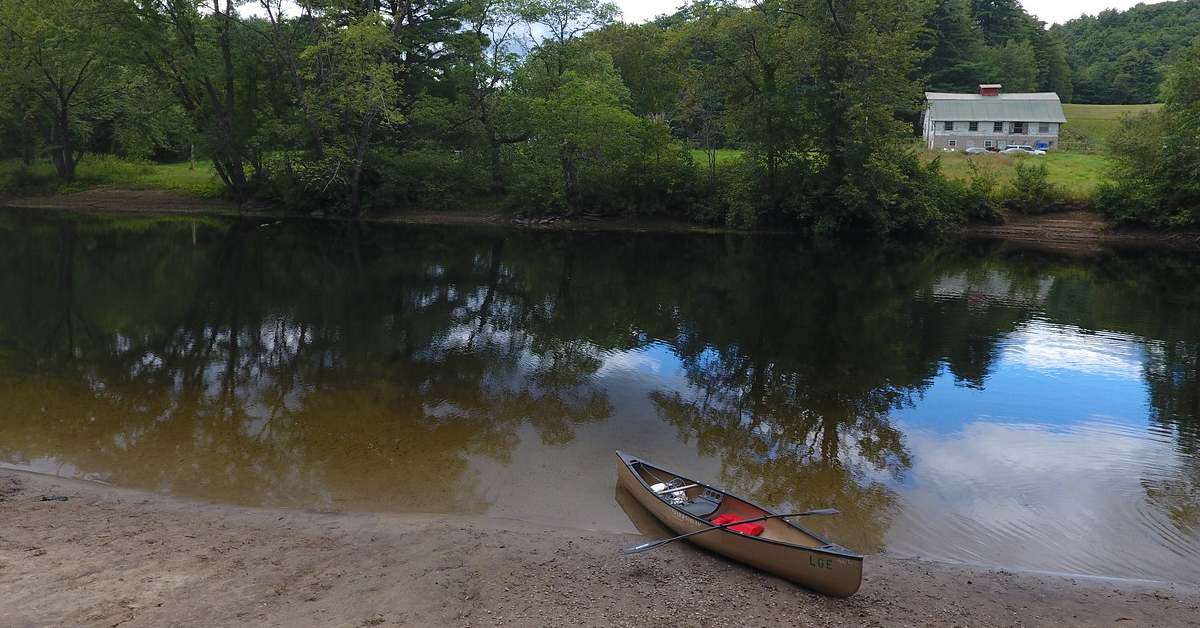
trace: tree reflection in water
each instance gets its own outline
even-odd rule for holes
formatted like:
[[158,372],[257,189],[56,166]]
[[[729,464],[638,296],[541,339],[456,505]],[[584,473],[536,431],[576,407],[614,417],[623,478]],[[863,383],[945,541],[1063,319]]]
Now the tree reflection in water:
[[[203,226],[197,247],[179,252],[194,226],[188,221],[161,219],[114,220],[62,217],[49,223],[34,218],[4,233],[6,261],[28,273],[5,273],[3,290],[25,308],[7,308],[0,329],[7,349],[0,370],[4,401],[0,459],[18,462],[46,459],[113,482],[244,502],[433,511],[483,512],[488,507],[467,464],[472,455],[506,461],[520,426],[529,424],[550,444],[570,442],[575,424],[604,420],[612,412],[605,393],[588,380],[601,361],[588,342],[567,338],[549,342],[529,332],[523,319],[539,316],[554,324],[557,313],[524,311],[542,300],[503,272],[498,243],[484,256],[474,247],[448,247],[402,238],[386,250],[364,238],[361,226],[346,224],[335,237],[292,227],[273,234],[270,225],[219,222]],[[426,255],[403,255],[424,246]]]
[[[1038,317],[1085,330],[1116,330],[1142,339],[1152,422],[1175,442],[1181,472],[1142,478],[1145,492],[1183,530],[1197,527],[1200,306],[1196,263],[1171,256],[1112,255],[1080,261],[978,244],[861,250],[813,248],[788,238],[674,235],[532,233],[500,229],[411,227],[298,221],[281,223],[193,218],[111,218],[7,211],[0,219],[0,461],[61,466],[65,472],[202,497],[250,503],[423,511],[486,512],[495,478],[480,477],[481,461],[505,465],[523,444],[595,456],[591,443],[576,443],[582,425],[659,426],[703,458],[717,460],[725,487],[772,506],[841,508],[838,540],[865,551],[881,548],[902,485],[914,461],[896,411],[919,403],[935,381],[948,376],[960,387],[983,390],[997,368],[1001,341]],[[613,357],[662,349],[681,365],[684,383],[648,378],[633,384],[604,378]],[[620,414],[610,397],[636,389],[639,403]],[[571,461],[610,473],[611,454]]]

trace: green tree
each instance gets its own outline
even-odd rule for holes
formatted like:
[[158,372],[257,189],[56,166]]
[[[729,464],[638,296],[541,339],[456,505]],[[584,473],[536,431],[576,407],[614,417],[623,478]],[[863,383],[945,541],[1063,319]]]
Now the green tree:
[[666,31],[652,23],[637,25],[614,23],[590,34],[588,43],[610,55],[624,82],[630,91],[633,112],[640,116],[670,117],[675,111],[684,82],[678,60],[672,56]]
[[1164,69],[1194,43],[1200,24],[1200,2],[1164,2],[1139,4],[1125,11],[1107,10],[1093,16],[1084,16],[1052,27],[1049,32],[1064,44],[1068,62],[1080,82],[1074,101],[1090,103],[1156,103]]
[[1038,91],[1057,93],[1064,102],[1070,101],[1073,97],[1074,87],[1074,78],[1067,60],[1065,47],[1056,34],[1046,31],[1040,27],[1035,29],[1031,42],[1034,48],[1035,57],[1038,70]]
[[926,76],[931,90],[951,92],[973,92],[986,73],[985,50],[983,35],[971,11],[969,0],[936,0],[918,44],[930,54],[922,65],[922,74]]
[[377,130],[395,128],[404,123],[405,118],[397,105],[401,92],[396,77],[396,66],[390,61],[396,53],[397,42],[382,17],[376,14],[368,14],[303,52],[302,57],[312,68],[319,68],[322,78],[319,92],[313,96],[323,132],[332,138],[324,163],[331,166],[323,170],[331,180],[342,179],[340,163],[348,165],[350,175],[343,181],[347,189],[349,211],[354,217],[362,214],[362,174]]
[[1038,71],[1037,56],[1034,46],[1029,41],[1009,40],[1005,45],[990,47],[988,53],[991,70],[988,76],[989,82],[1002,83],[1008,92],[1033,92],[1038,90]]
[[180,103],[192,118],[215,170],[222,180],[229,195],[240,203],[248,200],[265,179],[264,151],[252,141],[258,130],[257,108],[258,82],[257,66],[246,61],[257,59],[264,51],[265,44],[257,34],[249,33],[236,13],[238,3],[228,0],[133,0],[142,26],[137,33],[144,62],[164,81],[170,83]]
[[[636,148],[634,136],[639,121],[628,108],[629,94],[607,55],[596,53],[574,60],[571,68],[553,81],[554,87],[547,93],[541,93],[540,88],[546,81],[543,70],[555,71],[555,63],[545,65],[535,59],[528,68],[534,76],[520,76],[523,90],[532,87],[528,103],[530,138],[520,149],[538,173],[558,172],[559,191],[549,192],[550,179],[540,175],[533,177],[542,179],[541,198],[559,199],[570,214],[583,209],[585,189],[595,175],[619,166],[623,158]],[[558,205],[558,200],[549,200],[550,205]],[[536,191],[527,187],[526,192]]]
[[128,73],[121,69],[125,48],[121,43],[125,32],[120,6],[94,0],[68,0],[63,3],[52,4],[22,1],[0,3],[0,85],[11,92],[9,102],[18,119],[32,120],[42,136],[44,146],[60,179],[74,179],[76,168],[86,153],[88,142],[98,124],[111,118],[115,99],[134,86]]
[[1162,111],[1125,119],[1122,129],[1108,142],[1114,159],[1112,182],[1101,189],[1100,206],[1114,219],[1170,228],[1194,227],[1200,224],[1200,180],[1196,175],[1200,170],[1200,42],[1184,53],[1170,69],[1163,84],[1162,97],[1165,104]]
[[1027,15],[1018,0],[970,0],[973,14],[982,31],[986,43],[990,46],[1001,46],[1013,39],[1024,39],[1027,33],[1028,24]]
[[465,21],[468,29],[461,41],[459,50],[462,60],[456,70],[465,76],[461,79],[473,119],[479,126],[484,144],[491,181],[491,192],[501,194],[506,186],[502,159],[504,147],[528,140],[527,134],[513,131],[509,103],[506,99],[514,72],[520,64],[520,57],[517,51],[522,23],[521,6],[517,0],[473,0],[466,5]]

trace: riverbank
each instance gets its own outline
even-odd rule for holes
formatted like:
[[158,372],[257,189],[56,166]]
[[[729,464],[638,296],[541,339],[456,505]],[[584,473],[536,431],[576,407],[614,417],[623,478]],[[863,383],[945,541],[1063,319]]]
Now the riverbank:
[[[1167,232],[1144,229],[1117,229],[1096,212],[1078,210],[1066,212],[1035,215],[1010,214],[1003,224],[971,224],[960,230],[963,237],[1009,241],[1026,246],[1068,253],[1093,253],[1108,247],[1161,248],[1183,250],[1200,250],[1200,232]],[[128,213],[246,215],[279,216],[264,206],[240,207],[226,200],[193,196],[170,190],[132,190],[112,188],[98,188],[77,193],[0,199],[0,207],[107,213]],[[416,210],[367,218],[368,221],[414,224],[465,225],[507,225],[535,229],[601,231],[715,233],[771,233],[764,231],[749,231],[700,225],[679,220],[614,217],[598,217],[519,219],[500,211],[477,208],[465,210]]]
[[1092,253],[1109,247],[1122,247],[1172,249],[1192,251],[1200,249],[1200,232],[1165,232],[1131,228],[1115,228],[1097,213],[1088,211],[1070,211],[1059,213],[1032,215],[1011,214],[1003,224],[972,224],[963,229],[963,236],[970,238],[1002,240],[1051,251],[1067,253]]
[[[882,557],[868,558],[863,589],[850,600],[828,599],[681,544],[627,558],[618,551],[640,537],[540,527],[519,522],[459,517],[324,513],[232,507],[0,469],[0,600],[0,623],[17,626],[52,625],[124,626],[191,625],[620,625],[1093,626],[1200,626],[1200,591],[1197,586],[1032,574]],[[42,501],[54,495],[67,501]]]

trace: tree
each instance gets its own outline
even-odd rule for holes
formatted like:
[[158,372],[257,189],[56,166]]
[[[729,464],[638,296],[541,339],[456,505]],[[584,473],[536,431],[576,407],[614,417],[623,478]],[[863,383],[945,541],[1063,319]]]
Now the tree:
[[1065,47],[1056,34],[1045,31],[1039,23],[1032,40],[1038,72],[1038,91],[1056,92],[1064,102],[1070,101],[1073,96],[1074,89],[1072,72],[1067,61]]
[[350,174],[347,182],[349,210],[352,216],[362,215],[362,173],[375,133],[380,128],[393,129],[404,123],[405,118],[399,109],[400,86],[396,78],[396,68],[391,59],[396,55],[398,43],[380,15],[368,14],[340,30],[335,35],[304,51],[303,58],[314,68],[320,68],[320,92],[316,95],[318,115],[322,128],[333,138],[326,161],[336,160],[329,175],[331,179],[340,178],[341,163],[349,164]]
[[1013,39],[1024,39],[1028,31],[1028,25],[1027,15],[1017,0],[970,0],[973,14],[981,29],[986,43],[990,46],[1001,46]]
[[528,139],[527,134],[511,132],[506,123],[506,88],[511,82],[514,71],[520,64],[520,57],[514,49],[518,42],[521,23],[521,5],[515,0],[472,0],[467,6],[465,21],[468,25],[468,30],[460,45],[461,62],[457,69],[466,76],[463,82],[473,117],[480,127],[485,145],[493,193],[502,193],[505,187],[502,156],[504,146],[519,143]]
[[246,59],[256,59],[263,53],[261,37],[245,31],[232,0],[155,0],[133,0],[142,26],[138,33],[143,62],[162,80],[170,83],[180,103],[192,118],[214,167],[232,198],[240,203],[248,200],[265,179],[264,152],[251,141],[257,129],[256,104],[258,76],[252,64],[238,65]]
[[1130,50],[1115,61],[1116,74],[1110,77],[1112,93],[1110,99],[1114,102],[1126,104],[1155,102],[1159,94],[1159,86],[1163,79],[1155,60],[1148,52],[1141,50]]
[[127,30],[121,27],[119,8],[97,0],[69,0],[65,3],[8,2],[0,4],[0,84],[12,91],[13,109],[20,118],[32,119],[41,136],[59,178],[73,180],[78,165],[85,155],[87,143],[96,124],[109,117],[111,103],[130,86],[120,79],[127,77],[120,69],[122,47],[119,36]]
[[[763,163],[765,170],[762,180],[762,201],[770,215],[778,215],[783,195],[780,185],[781,167],[791,149],[804,150],[806,139],[799,136],[803,115],[796,115],[795,90],[796,71],[811,66],[813,59],[807,46],[796,44],[808,34],[797,31],[795,13],[782,2],[771,0],[744,9],[732,4],[721,4],[711,7],[696,6],[699,17],[690,39],[694,54],[700,66],[712,66],[693,76],[709,78],[723,94],[726,102],[725,121],[735,137],[748,146]],[[704,124],[705,113],[701,113],[700,124]]]
[[521,150],[541,172],[553,171],[551,164],[557,164],[561,192],[557,196],[570,214],[584,209],[584,195],[590,179],[601,173],[620,168],[623,158],[635,149],[634,133],[639,121],[628,108],[629,94],[607,55],[595,53],[573,60],[569,69],[555,80],[551,91],[542,95],[539,88],[546,82],[543,70],[556,71],[556,62],[545,64],[535,59],[526,69],[534,75],[520,77],[520,90],[531,89],[528,104],[530,137]]
[[522,0],[520,12],[525,20],[544,29],[547,33],[535,47],[540,53],[538,60],[546,66],[546,77],[560,77],[568,70],[572,58],[577,52],[577,43],[582,36],[591,31],[605,26],[615,21],[620,12],[614,3],[597,0]]
[[802,19],[797,34],[787,40],[802,45],[812,64],[802,63],[798,88],[804,113],[803,152],[795,161],[795,180],[804,192],[804,202],[792,209],[800,220],[819,231],[887,232],[905,228],[910,221],[923,222],[929,217],[918,217],[903,207],[921,187],[914,178],[918,171],[910,146],[911,129],[896,113],[916,109],[922,86],[911,77],[922,56],[915,43],[925,19],[922,2],[875,3],[864,0],[811,0],[789,4]]
[[1038,69],[1036,52],[1033,45],[1029,41],[1010,40],[1002,46],[989,48],[990,68],[988,82],[1002,83],[1009,92],[1033,92],[1038,90]]
[[1183,54],[1169,70],[1163,84],[1162,97],[1165,104],[1162,111],[1124,119],[1121,130],[1108,142],[1114,161],[1112,181],[1101,189],[1099,204],[1114,219],[1169,228],[1182,228],[1200,226],[1200,180],[1195,176],[1200,170],[1200,42]]
[[1200,2],[1164,2],[1139,4],[1125,11],[1107,10],[1093,16],[1084,16],[1050,28],[1050,33],[1063,43],[1068,62],[1080,84],[1074,99],[1078,102],[1107,104],[1156,102],[1163,77],[1162,70],[1193,44],[1200,22]]
[[630,91],[633,112],[638,115],[668,118],[675,112],[680,92],[684,84],[679,61],[671,55],[666,31],[651,23],[640,25],[615,23],[590,34],[588,43],[609,54]]
[[934,91],[959,92],[973,92],[986,73],[985,52],[983,35],[971,11],[969,0],[937,0],[919,40],[919,46],[930,53],[922,65],[922,72],[927,78],[930,89]]

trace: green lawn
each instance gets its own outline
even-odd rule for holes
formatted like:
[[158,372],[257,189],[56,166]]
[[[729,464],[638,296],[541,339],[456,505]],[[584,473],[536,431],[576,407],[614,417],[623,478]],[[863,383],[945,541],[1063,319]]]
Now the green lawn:
[[995,154],[969,156],[963,153],[944,153],[924,152],[923,157],[930,161],[940,156],[943,171],[948,177],[966,180],[972,173],[969,163],[974,162],[980,171],[996,182],[1000,192],[1015,176],[1017,163],[1045,163],[1052,183],[1056,184],[1071,200],[1084,201],[1090,199],[1104,178],[1107,167],[1107,158],[1102,155],[1057,151],[1041,157]]
[[944,171],[950,177],[964,179],[971,177],[969,163],[973,162],[1002,188],[1015,177],[1016,165],[1021,159],[1038,160],[1046,164],[1051,180],[1071,199],[1081,201],[1090,200],[1101,182],[1105,179],[1108,161],[1104,153],[1106,140],[1119,125],[1124,116],[1157,110],[1161,105],[1069,105],[1064,105],[1064,112],[1068,120],[1063,137],[1064,150],[1056,150],[1043,157],[1010,156],[996,154],[969,156],[962,153],[947,153],[925,152],[922,157],[930,161],[940,156]]
[[[743,152],[738,149],[718,149],[716,152],[716,160],[719,165],[730,163],[740,158]],[[696,164],[707,167],[708,162],[708,156],[706,150],[696,149],[691,150],[693,159]]]
[[1085,138],[1094,150],[1102,150],[1109,135],[1119,127],[1122,118],[1126,115],[1136,115],[1144,112],[1157,110],[1162,105],[1086,105],[1066,104],[1063,109],[1068,122],[1065,126],[1065,139],[1069,139],[1073,136]]
[[193,170],[188,163],[164,164],[127,160],[105,155],[84,156],[77,169],[76,178],[73,182],[62,182],[57,178],[51,165],[44,161],[39,161],[26,168],[17,160],[0,161],[0,195],[9,194],[69,193],[96,187],[109,186],[130,189],[159,189],[172,190],[204,198],[214,198],[223,194],[223,185],[208,162],[198,162]]

